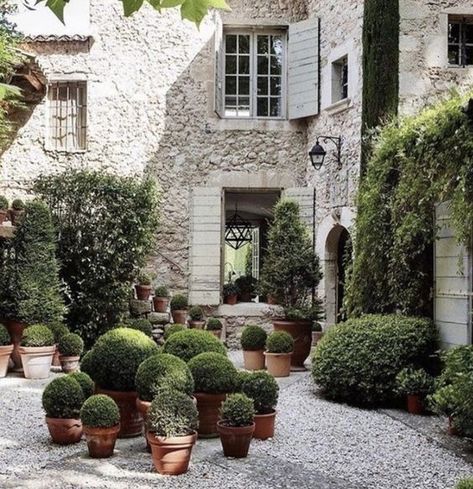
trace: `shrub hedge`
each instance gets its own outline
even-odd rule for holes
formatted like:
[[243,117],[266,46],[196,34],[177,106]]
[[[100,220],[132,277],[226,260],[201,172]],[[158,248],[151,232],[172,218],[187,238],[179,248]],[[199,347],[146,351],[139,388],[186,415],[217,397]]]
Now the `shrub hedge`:
[[208,352],[215,352],[226,356],[226,348],[216,337],[207,331],[195,329],[191,329],[179,332],[178,332],[169,337],[165,343],[162,352],[174,355],[186,361],[188,361],[201,353]]
[[254,421],[255,409],[253,400],[241,393],[234,393],[236,394],[229,395],[226,400],[222,403],[221,416],[222,421],[226,426],[235,427],[251,426]]
[[276,406],[278,401],[279,387],[277,382],[272,375],[264,371],[257,371],[259,372],[250,373],[247,378],[243,380],[241,389],[244,394],[253,400],[255,409],[257,414],[267,414],[272,412]]
[[105,395],[100,394],[89,397],[84,403],[80,411],[80,417],[83,424],[85,426],[96,428],[109,428],[117,425],[120,421],[120,414],[118,406],[113,399]]
[[61,338],[59,342],[58,347],[60,354],[64,356],[79,356],[82,354],[84,347],[84,343],[81,337],[74,333],[68,333]]
[[219,353],[211,352],[206,352],[198,355],[191,359],[188,364],[194,380],[195,386],[195,392],[214,394],[220,394],[233,392],[237,388],[238,375],[237,370],[229,359],[225,356]]
[[4,346],[9,345],[12,343],[9,333],[6,327],[2,324],[0,324],[0,346]]
[[42,404],[47,416],[51,418],[74,419],[79,418],[80,409],[84,401],[84,397],[82,389],[79,383],[72,377],[68,375],[56,378],[48,384],[43,392],[42,399]]
[[27,347],[39,347],[54,346],[54,337],[52,332],[47,326],[43,325],[33,325],[28,327],[24,330],[21,345]]
[[253,351],[264,350],[265,348],[267,337],[268,336],[266,332],[262,327],[255,325],[249,325],[242,331],[241,341],[241,345],[243,350],[249,351]]

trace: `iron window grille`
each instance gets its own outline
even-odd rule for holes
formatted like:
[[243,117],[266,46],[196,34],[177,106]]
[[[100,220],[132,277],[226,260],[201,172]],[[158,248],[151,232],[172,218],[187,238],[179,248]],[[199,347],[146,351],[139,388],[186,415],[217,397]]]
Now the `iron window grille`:
[[449,16],[448,25],[448,59],[449,65],[465,67],[468,66],[473,65],[473,16],[465,17],[453,16]]

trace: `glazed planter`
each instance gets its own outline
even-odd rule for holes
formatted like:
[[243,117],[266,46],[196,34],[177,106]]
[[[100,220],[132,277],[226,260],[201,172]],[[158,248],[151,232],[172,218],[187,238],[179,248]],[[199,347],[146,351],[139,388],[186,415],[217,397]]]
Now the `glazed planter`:
[[62,366],[62,371],[67,374],[75,372],[79,370],[79,366],[80,356],[64,356],[60,355],[59,357],[61,368]]
[[263,370],[265,367],[265,359],[264,350],[259,350],[253,351],[247,350],[243,350],[244,365],[244,369],[254,371],[259,370]]
[[13,345],[0,346],[0,378],[2,378],[6,376],[9,364],[9,361],[11,357],[11,355],[14,349],[14,345],[12,344]]
[[291,370],[291,359],[292,353],[283,354],[281,353],[273,353],[265,352],[264,354],[266,358],[266,367],[268,372],[275,377],[289,377]]
[[47,426],[53,442],[62,445],[66,445],[78,443],[81,439],[83,430],[82,424],[79,419],[70,419],[52,418],[46,417]]
[[115,426],[106,428],[100,428],[84,426],[83,430],[87,443],[90,458],[109,458],[113,455],[116,441],[120,428],[119,424]]
[[221,403],[226,399],[227,394],[218,394],[196,393],[194,395],[197,401],[197,407],[199,415],[199,427],[198,432],[200,438],[213,438],[218,437],[217,423],[220,416]]
[[189,327],[192,329],[204,329],[205,325],[205,321],[199,321],[189,320]]
[[185,325],[187,322],[187,310],[173,310],[175,311],[171,311],[172,319],[173,317],[173,322],[177,324],[181,324]]
[[6,221],[8,214],[8,210],[0,210],[0,225],[1,225]]
[[43,347],[20,347],[19,350],[23,367],[25,379],[45,379],[49,377],[53,357],[56,350],[56,345]]
[[166,313],[168,308],[169,302],[169,298],[165,297],[154,297],[153,299],[153,303],[154,311],[157,312],[162,313]]
[[56,343],[56,349],[55,353],[53,357],[52,364],[53,367],[57,367],[59,368],[61,367],[60,356],[58,348],[58,346]]
[[238,300],[238,295],[236,294],[231,294],[233,295],[225,296],[224,299],[224,303],[229,305],[233,305],[237,304]]
[[152,289],[151,285],[144,285],[136,284],[135,286],[136,296],[138,300],[146,301],[149,300],[151,293]]
[[226,457],[239,458],[243,458],[247,457],[255,428],[255,422],[251,426],[239,427],[233,427],[225,426],[222,421],[219,421],[217,426],[223,449],[224,454]]
[[313,331],[312,334],[312,345],[315,346],[318,344],[324,335],[324,332],[320,331]]
[[275,427],[276,412],[274,409],[273,412],[266,414],[257,414],[254,416],[255,428],[253,435],[254,438],[264,440],[274,437]]
[[151,447],[153,463],[159,474],[166,475],[179,475],[185,473],[188,469],[192,451],[197,439],[197,433],[194,432],[192,435],[177,437],[166,437],[156,436],[155,433],[149,432],[147,435],[148,441]]
[[95,390],[97,394],[105,394],[112,398],[116,403],[120,412],[120,429],[118,437],[121,438],[128,438],[140,436],[143,430],[143,415],[137,410],[136,401],[139,395],[134,391],[115,391],[103,389],[98,386],[97,385]]
[[424,413],[424,406],[422,397],[419,395],[407,395],[407,409],[410,414],[414,414],[419,415]]
[[151,448],[148,441],[147,436],[148,431],[147,428],[147,424],[146,424],[149,411],[151,406],[151,402],[140,400],[142,399],[138,398],[136,400],[136,405],[138,410],[142,416],[144,420],[144,434],[146,442],[147,451],[151,453]]
[[4,320],[3,323],[6,327],[10,335],[12,343],[14,347],[11,357],[14,363],[14,370],[21,370],[22,368],[21,356],[20,355],[19,350],[23,335],[23,332],[26,326],[26,324],[22,322],[13,320]]
[[219,339],[221,339],[222,332],[221,328],[220,330],[209,330],[209,332]]
[[273,322],[274,331],[285,331],[293,337],[294,341],[294,349],[291,361],[291,368],[295,371],[302,371],[306,370],[304,363],[310,354],[312,342],[312,321],[289,321],[281,319],[275,319]]

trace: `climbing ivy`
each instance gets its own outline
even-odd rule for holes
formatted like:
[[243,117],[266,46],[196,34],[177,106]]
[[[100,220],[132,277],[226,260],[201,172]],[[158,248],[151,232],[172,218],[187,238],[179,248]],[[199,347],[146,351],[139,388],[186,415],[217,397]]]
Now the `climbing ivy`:
[[473,227],[473,136],[472,115],[463,108],[468,98],[455,93],[446,100],[426,109],[419,115],[392,122],[382,130],[367,168],[367,173],[360,186],[355,246],[355,259],[346,298],[346,305],[350,314],[400,311],[407,314],[430,314],[432,301],[432,248],[436,233],[434,218],[435,203],[450,200],[454,227],[459,240],[464,243],[470,240]]

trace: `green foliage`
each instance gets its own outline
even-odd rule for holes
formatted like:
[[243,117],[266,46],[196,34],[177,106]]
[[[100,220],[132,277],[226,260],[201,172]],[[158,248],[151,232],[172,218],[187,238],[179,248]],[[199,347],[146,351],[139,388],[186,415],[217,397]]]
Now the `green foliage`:
[[82,354],[84,347],[84,343],[81,337],[74,333],[68,333],[61,338],[58,344],[59,353],[64,356],[79,356]]
[[0,323],[0,346],[6,346],[12,344],[12,342],[9,333],[7,329],[4,325]]
[[178,323],[174,323],[167,326],[164,333],[164,341],[168,340],[170,336],[178,332],[179,332],[183,331],[187,329],[186,326]]
[[204,313],[202,308],[199,306],[192,306],[189,310],[189,316],[192,321],[202,321],[204,317]]
[[151,401],[161,388],[170,388],[184,393],[191,396],[194,390],[194,382],[189,368],[185,362],[179,358],[169,354],[164,353],[160,353],[147,358],[139,367],[136,376],[135,383],[139,398],[144,401]]
[[52,332],[54,336],[55,343],[58,344],[61,338],[71,332],[69,330],[65,324],[61,322],[56,322],[58,323],[54,323],[48,324],[48,327]]
[[152,402],[148,417],[148,428],[150,432],[154,433],[158,436],[171,437],[185,436],[194,433],[198,428],[198,411],[191,398],[182,392],[170,389],[161,389]]
[[172,297],[170,304],[171,311],[180,310],[186,310],[188,306],[188,301],[187,297],[181,294],[176,294],[176,295]]
[[7,198],[5,196],[1,195],[0,198],[0,210],[7,211],[9,207],[9,203]]
[[473,489],[473,478],[469,478],[461,480],[460,480],[455,487],[455,489]]
[[429,406],[432,411],[440,415],[444,415],[448,417],[453,415],[459,402],[458,395],[456,387],[452,384],[449,384],[444,386],[438,387],[433,394],[428,397]]
[[39,347],[54,346],[54,337],[52,332],[46,325],[33,325],[28,327],[24,330],[21,345],[27,347]]
[[291,353],[294,348],[294,339],[290,334],[285,331],[273,331],[268,337],[266,341],[266,349],[268,353]]
[[241,341],[241,345],[243,350],[249,351],[253,351],[264,350],[266,346],[267,334],[265,330],[261,327],[256,325],[249,325],[242,331]]
[[248,374],[250,375],[243,381],[241,389],[244,394],[253,400],[255,409],[257,414],[267,414],[273,411],[277,404],[279,392],[279,388],[278,384],[272,375],[264,371],[259,371]]
[[251,275],[247,275],[239,277],[235,280],[235,284],[241,294],[245,293],[248,294],[254,294],[258,285],[258,280]]
[[155,296],[158,297],[162,297],[166,298],[169,297],[169,291],[167,287],[165,286],[160,286],[155,289]]
[[359,405],[373,405],[391,400],[394,396],[396,384],[396,376],[403,368],[427,366],[429,358],[437,348],[437,332],[431,321],[427,319],[397,315],[367,315],[357,319],[351,319],[329,329],[317,346],[312,361],[312,373],[315,381],[327,397],[338,401]]
[[93,368],[92,361],[93,356],[92,355],[92,350],[89,350],[82,358],[80,363],[80,367],[81,371],[89,375],[90,376],[92,376],[92,372]]
[[124,322],[122,326],[140,331],[147,335],[148,337],[152,337],[152,332],[153,328],[152,323],[148,320],[144,318],[131,318]]
[[434,383],[433,377],[426,372],[423,368],[417,369],[413,369],[408,367],[401,370],[396,377],[396,390],[401,395],[426,395],[432,392]]
[[215,318],[210,318],[207,320],[206,329],[209,331],[217,331],[222,330],[223,326],[221,321],[219,319]]
[[162,351],[176,356],[187,362],[194,357],[205,352],[215,352],[226,356],[226,348],[216,337],[207,331],[196,329],[187,330],[175,333],[170,336],[165,343]]
[[229,282],[224,284],[223,289],[223,293],[224,297],[227,297],[238,294],[240,292],[238,286],[233,282]]
[[116,426],[120,421],[120,414],[118,406],[113,399],[108,396],[101,394],[90,396],[84,403],[80,411],[80,417],[84,426],[96,428],[108,428]]
[[81,407],[84,401],[84,397],[80,384],[72,377],[68,375],[56,378],[46,386],[42,396],[42,404],[47,416],[51,418],[72,419],[78,419]]
[[228,396],[222,404],[221,415],[222,422],[227,426],[234,427],[240,427],[251,426],[254,421],[255,409],[253,400],[248,397],[245,394],[237,393]]
[[473,345],[465,345],[452,348],[442,354],[443,368],[441,374],[438,380],[438,385],[443,386],[451,384],[455,382],[459,375],[468,374],[473,374]]
[[238,370],[237,373],[237,378],[235,390],[237,392],[242,392],[242,388],[245,381],[250,378],[253,372],[248,371],[244,370]]
[[18,198],[12,201],[12,209],[19,211],[27,209],[26,208],[26,206],[23,200],[22,200]]
[[188,364],[194,379],[195,387],[195,392],[214,394],[220,394],[232,392],[237,388],[238,374],[236,369],[228,358],[220,353],[210,352],[206,352],[198,355],[191,359]]
[[120,391],[135,391],[135,378],[139,365],[147,358],[158,352],[158,348],[154,341],[141,332],[127,328],[118,328],[110,331],[99,338],[92,350],[91,364],[89,373],[94,381],[101,387],[105,389]]
[[152,279],[151,275],[143,271],[140,271],[138,275],[136,280],[139,285],[148,286],[150,286],[152,283]]
[[121,177],[101,172],[83,171],[68,171],[63,174],[39,177],[34,186],[34,192],[40,195],[50,204],[58,234],[58,257],[61,264],[61,276],[68,288],[69,311],[67,321],[71,329],[79,333],[90,347],[99,335],[113,328],[127,311],[130,289],[138,272],[144,264],[154,244],[158,221],[158,210],[159,198],[155,183],[150,180],[141,181],[134,177]]
[[87,399],[94,394],[94,383],[88,374],[84,372],[73,372],[68,375],[77,381],[81,387],[84,397],[84,399]]

